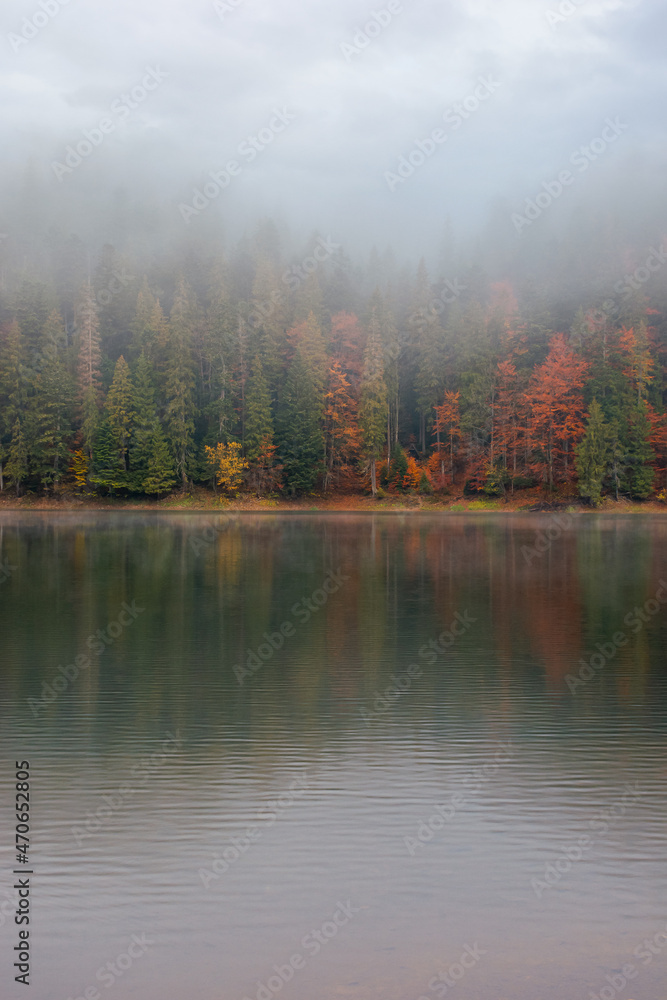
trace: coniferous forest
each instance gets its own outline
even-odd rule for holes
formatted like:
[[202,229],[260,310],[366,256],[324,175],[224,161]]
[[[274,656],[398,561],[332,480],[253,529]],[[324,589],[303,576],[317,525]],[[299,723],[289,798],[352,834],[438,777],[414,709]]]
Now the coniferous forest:
[[647,267],[635,267],[641,252],[624,256],[629,274],[607,287],[612,294],[574,303],[540,295],[534,285],[490,277],[471,254],[429,271],[425,263],[399,266],[390,250],[356,265],[333,239],[315,234],[298,253],[285,254],[275,224],[266,220],[228,252],[186,248],[146,260],[105,245],[95,259],[77,237],[53,240],[40,268],[15,266],[3,275],[0,320],[0,486],[4,492],[157,497],[201,483],[225,495],[278,495],[406,492],[504,497],[540,484],[546,496],[565,487],[596,506],[603,496],[665,499],[667,452],[665,340],[661,312],[643,284],[662,264],[662,250],[654,251]]

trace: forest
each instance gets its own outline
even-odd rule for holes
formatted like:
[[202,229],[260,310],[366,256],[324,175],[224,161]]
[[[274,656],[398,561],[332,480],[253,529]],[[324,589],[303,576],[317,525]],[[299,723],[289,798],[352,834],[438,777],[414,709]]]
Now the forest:
[[229,251],[185,248],[147,261],[105,245],[94,260],[75,236],[53,242],[47,267],[15,266],[0,295],[0,491],[113,496],[157,496],[203,484],[225,495],[276,495],[372,493],[466,494],[499,497],[541,484],[546,495],[567,485],[593,506],[604,496],[667,499],[667,439],[665,343],[661,316],[642,286],[646,275],[662,266],[662,258],[614,285],[614,297],[550,308],[510,280],[492,280],[473,258],[432,279],[423,258],[415,267],[398,267],[389,251],[356,265],[332,239],[315,233],[301,253],[285,256],[275,225],[267,220]]

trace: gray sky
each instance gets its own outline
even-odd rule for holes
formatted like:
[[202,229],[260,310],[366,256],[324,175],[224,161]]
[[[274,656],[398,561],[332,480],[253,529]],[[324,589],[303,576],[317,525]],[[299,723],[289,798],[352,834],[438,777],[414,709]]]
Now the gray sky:
[[[658,0],[421,0],[366,3],[349,0],[218,0],[219,12],[211,0],[71,0],[60,8],[58,0],[37,0],[4,0],[1,16],[4,51],[0,70],[5,97],[0,110],[3,177],[2,205],[19,198],[26,175],[76,227],[110,203],[120,187],[130,204],[153,205],[179,226],[193,231],[219,209],[226,223],[237,230],[257,215],[274,214],[298,229],[329,232],[360,247],[387,243],[417,249],[435,240],[448,214],[457,226],[475,228],[493,207],[496,226],[521,239],[512,216],[567,169],[573,178],[542,212],[554,224],[583,202],[632,205],[664,193],[667,7]],[[238,165],[212,209],[188,213],[178,206],[193,205],[194,191],[232,160]],[[108,131],[80,164],[64,171],[66,146],[75,146],[105,118]],[[597,140],[586,170],[570,161],[573,152]],[[416,147],[436,129],[442,140],[428,157]],[[250,136],[259,136],[254,158],[241,144]],[[148,68],[155,70],[150,90],[141,90]],[[402,155],[404,167],[405,179],[394,180]]]

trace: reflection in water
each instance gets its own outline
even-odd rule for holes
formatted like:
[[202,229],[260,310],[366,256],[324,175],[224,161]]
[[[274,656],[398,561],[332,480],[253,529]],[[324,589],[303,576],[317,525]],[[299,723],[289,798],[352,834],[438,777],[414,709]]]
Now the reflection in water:
[[[0,739],[6,760],[30,758],[34,775],[35,988],[40,1000],[85,996],[86,987],[126,1000],[344,997],[395,1000],[442,996],[490,1000],[599,994],[628,962],[636,966],[632,995],[660,1000],[666,957],[641,958],[642,941],[665,931],[665,648],[667,609],[656,597],[666,576],[667,525],[660,518],[591,516],[566,519],[547,535],[550,519],[521,516],[29,514],[0,517],[0,562],[17,568],[0,586],[2,645]],[[9,907],[0,908],[3,982],[11,982]],[[11,824],[3,812],[0,844],[10,844]],[[3,768],[3,797],[8,800],[12,775]]]

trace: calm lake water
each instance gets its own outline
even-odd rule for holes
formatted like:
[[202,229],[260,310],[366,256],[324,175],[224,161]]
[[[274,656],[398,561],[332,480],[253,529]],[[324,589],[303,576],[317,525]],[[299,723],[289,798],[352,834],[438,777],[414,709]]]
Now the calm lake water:
[[1,751],[0,997],[12,999],[29,995],[14,979],[13,803],[14,760],[31,762],[32,982],[34,1000],[105,997],[111,1000],[419,1000],[561,1000],[573,998],[664,1000],[667,980],[667,602],[667,518],[644,516],[375,515],[33,514],[0,516]]

